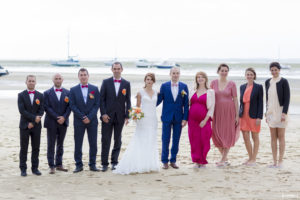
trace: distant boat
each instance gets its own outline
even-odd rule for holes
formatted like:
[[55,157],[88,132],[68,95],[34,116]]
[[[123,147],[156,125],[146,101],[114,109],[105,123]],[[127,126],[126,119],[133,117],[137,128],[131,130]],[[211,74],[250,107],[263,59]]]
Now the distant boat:
[[117,58],[114,58],[114,59],[107,61],[104,62],[104,65],[107,66],[112,66],[113,63],[118,61]]
[[176,63],[172,62],[164,61],[161,63],[154,64],[154,67],[156,67],[160,69],[170,69],[176,66],[176,67],[180,67],[180,65]]
[[9,74],[8,70],[4,69],[1,65],[0,68],[0,76],[8,75]]
[[284,69],[291,69],[291,65],[286,65],[280,64],[281,68]]
[[52,64],[50,65],[59,66],[67,66],[65,67],[72,66],[80,66],[79,60],[74,60],[73,57],[69,56],[67,60],[54,61],[50,63]]
[[151,63],[145,59],[141,59],[136,62],[136,67],[141,68],[148,68],[152,67],[152,63]]
[[75,60],[74,57],[76,56],[70,56],[69,53],[69,48],[70,44],[69,33],[68,35],[68,50],[67,48],[68,59],[66,60],[53,61],[52,60],[51,65],[63,67],[78,66],[80,66],[79,60]]

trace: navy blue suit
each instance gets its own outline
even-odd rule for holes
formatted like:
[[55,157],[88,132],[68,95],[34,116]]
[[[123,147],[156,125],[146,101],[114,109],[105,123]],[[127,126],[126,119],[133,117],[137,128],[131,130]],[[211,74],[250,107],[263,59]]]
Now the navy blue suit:
[[[69,104],[69,97],[70,91],[64,88],[63,87],[59,101],[54,88],[50,88],[50,89],[44,92],[44,105],[46,114],[44,123],[44,127],[47,128],[47,154],[48,164],[50,168],[57,167],[62,167],[63,147],[64,140],[69,122],[69,117],[71,110]],[[64,124],[60,125],[57,121],[59,116],[64,116],[65,120]],[[54,159],[55,143],[57,143],[55,161],[54,165]]]
[[[87,130],[89,144],[90,148],[89,155],[89,166],[91,167],[96,165],[97,143],[97,139],[98,121],[97,114],[99,107],[100,100],[99,99],[99,91],[97,87],[91,84],[88,84],[88,94],[86,103],[85,103],[81,89],[80,84],[71,88],[70,93],[70,106],[72,111],[74,115],[74,132],[75,148],[74,157],[77,167],[83,167],[82,158],[82,146],[85,130]],[[90,120],[89,124],[83,124],[84,116],[85,116]]]
[[[162,115],[161,119],[163,123],[162,138],[162,151],[161,160],[164,164],[169,162],[174,163],[176,162],[176,156],[177,156],[182,127],[182,120],[188,120],[189,101],[188,96],[188,88],[186,84],[179,82],[178,87],[178,94],[176,100],[174,101],[171,89],[171,81],[162,84],[160,89],[160,93],[158,97],[157,106],[163,101]],[[172,140],[171,157],[169,161],[169,146],[171,135],[171,130],[173,126],[173,136]],[[184,90],[185,94],[181,94]]]

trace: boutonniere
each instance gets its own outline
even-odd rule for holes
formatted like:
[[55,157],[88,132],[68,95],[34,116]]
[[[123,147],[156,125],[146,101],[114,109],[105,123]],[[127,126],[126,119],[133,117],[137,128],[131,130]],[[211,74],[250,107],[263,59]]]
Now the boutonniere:
[[66,96],[64,99],[65,102],[68,103],[69,103],[69,98]]
[[126,93],[126,89],[123,89],[122,92],[122,93],[125,97]]
[[188,94],[184,91],[186,90],[182,90],[181,92],[181,96],[183,97]]
[[92,91],[92,93],[91,91],[89,95],[90,99],[94,99],[94,97],[95,91]]
[[40,105],[40,101],[41,100],[37,99],[35,101],[37,105]]

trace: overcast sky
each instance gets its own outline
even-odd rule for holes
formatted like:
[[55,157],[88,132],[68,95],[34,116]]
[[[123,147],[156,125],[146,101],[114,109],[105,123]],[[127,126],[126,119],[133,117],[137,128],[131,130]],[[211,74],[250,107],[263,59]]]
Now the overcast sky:
[[66,58],[67,52],[67,35],[70,30],[70,53],[82,59],[93,59],[114,57],[133,58],[277,58],[279,49],[281,58],[300,58],[300,1],[296,0],[150,0],[146,1],[142,0],[4,0],[0,0],[0,59],[49,59]]

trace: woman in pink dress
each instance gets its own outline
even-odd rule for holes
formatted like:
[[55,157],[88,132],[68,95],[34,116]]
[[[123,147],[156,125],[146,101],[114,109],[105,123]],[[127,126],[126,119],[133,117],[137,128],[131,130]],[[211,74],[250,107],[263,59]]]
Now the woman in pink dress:
[[207,75],[203,72],[198,72],[195,78],[196,88],[195,86],[196,91],[192,96],[190,100],[190,104],[191,106],[189,111],[188,126],[188,131],[191,148],[191,154],[192,160],[195,164],[194,168],[203,168],[208,163],[206,159],[208,153],[210,149],[210,140],[212,132],[211,124],[211,120],[214,114],[215,98],[214,90],[208,88],[207,84],[208,80]]
[[234,146],[239,137],[239,113],[237,95],[237,91],[235,83],[226,79],[229,71],[229,67],[225,64],[221,64],[218,68],[219,79],[211,82],[211,87],[215,92],[215,108],[213,121],[212,125],[213,129],[212,137],[214,145],[218,148],[221,154],[221,158],[220,162],[216,162],[217,166],[225,166],[230,165],[227,158],[230,148]]

